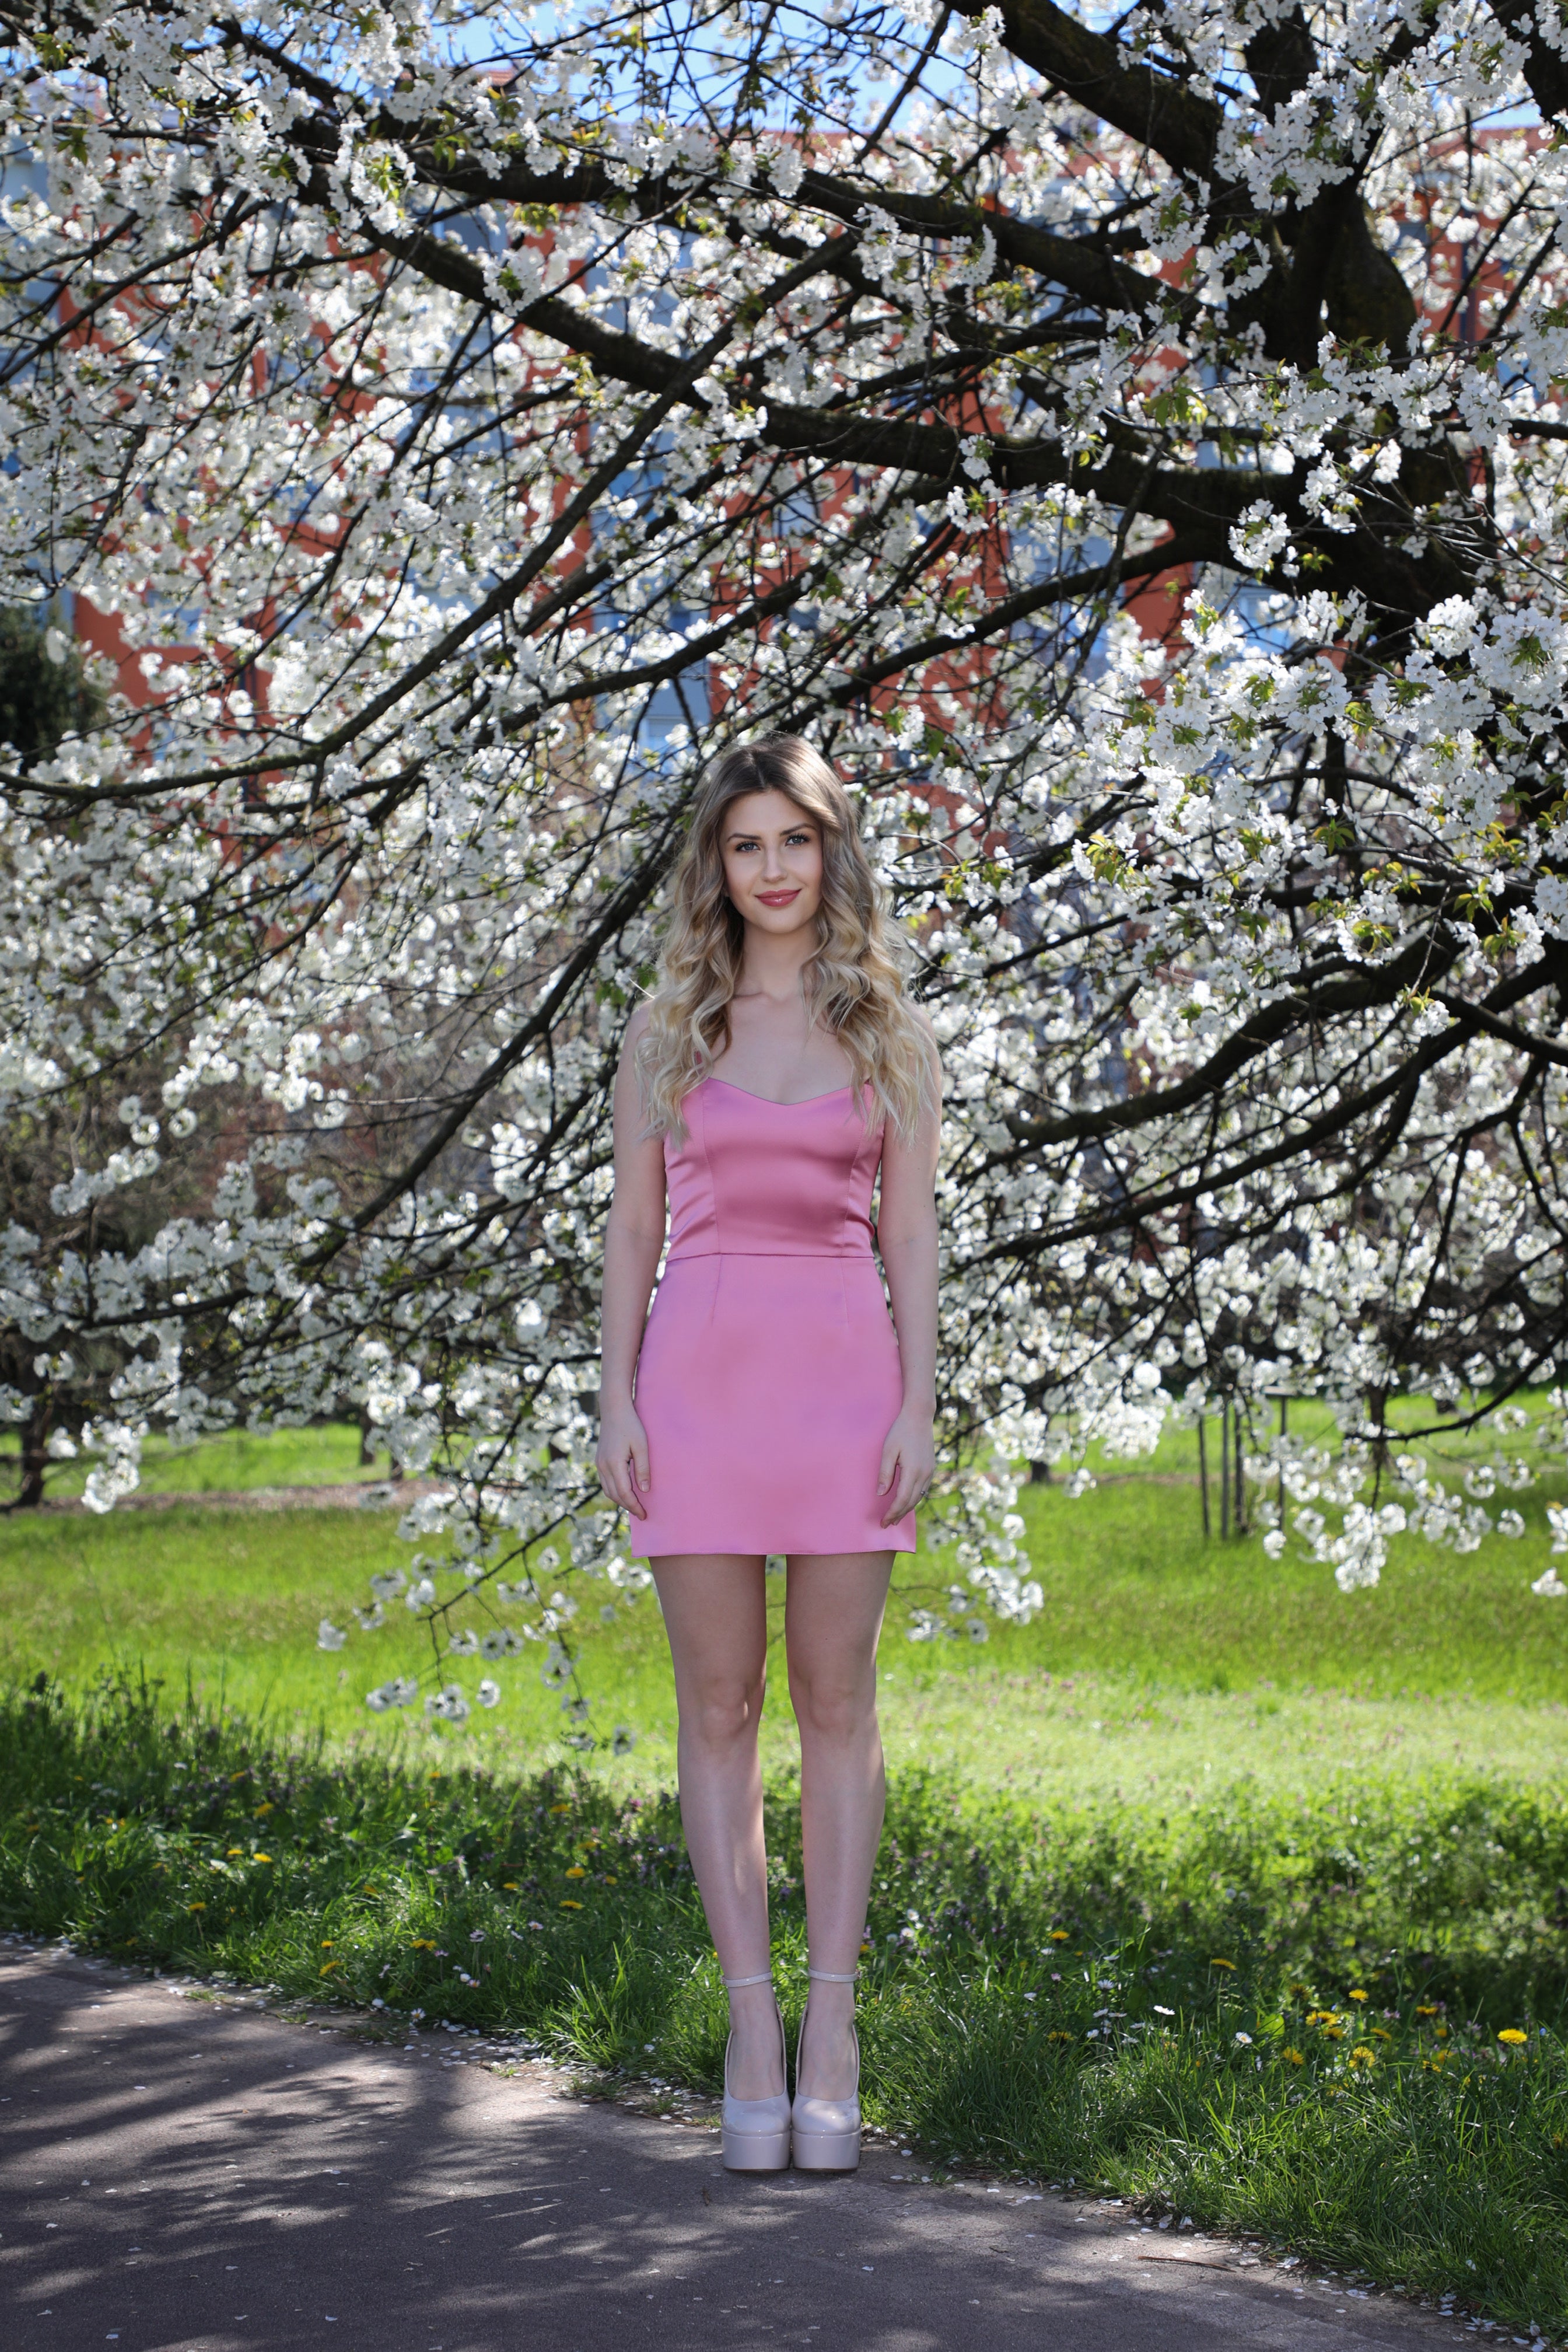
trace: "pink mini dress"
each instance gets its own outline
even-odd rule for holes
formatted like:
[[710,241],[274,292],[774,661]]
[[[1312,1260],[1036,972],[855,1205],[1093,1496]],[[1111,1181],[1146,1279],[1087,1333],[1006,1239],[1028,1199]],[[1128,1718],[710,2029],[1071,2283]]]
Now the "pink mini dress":
[[709,1076],[684,1098],[685,1143],[664,1142],[670,1232],[665,1265],[641,1346],[634,1399],[649,1441],[647,1518],[630,1522],[636,1556],[730,1553],[805,1555],[915,1549],[915,1514],[883,1528],[877,1486],[883,1444],[904,1401],[900,1355],[873,1248],[871,1201],[883,1146],[882,1129],[868,1133],[850,1087],[796,1104],[775,1103]]

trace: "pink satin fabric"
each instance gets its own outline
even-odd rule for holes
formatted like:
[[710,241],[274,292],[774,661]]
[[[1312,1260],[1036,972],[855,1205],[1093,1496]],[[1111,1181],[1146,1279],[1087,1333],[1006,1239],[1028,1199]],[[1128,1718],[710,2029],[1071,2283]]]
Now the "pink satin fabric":
[[651,1450],[646,1519],[631,1521],[631,1543],[639,1558],[682,1553],[814,1554],[915,1549],[915,1513],[883,1528],[876,1486],[883,1444],[903,1401],[899,1353],[873,1246],[871,1201],[882,1151],[882,1131],[868,1134],[849,1087],[795,1105],[774,1103],[709,1077],[684,1099],[687,1140],[664,1146],[671,1231],[666,1262],[642,1344],[634,1393]]

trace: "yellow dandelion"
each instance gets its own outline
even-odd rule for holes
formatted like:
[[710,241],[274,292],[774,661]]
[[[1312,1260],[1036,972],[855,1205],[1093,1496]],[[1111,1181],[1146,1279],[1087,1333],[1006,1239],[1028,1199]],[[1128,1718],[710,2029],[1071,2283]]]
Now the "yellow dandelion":
[[237,1846],[226,1850],[225,1858],[235,1858],[243,1854],[244,1850]]
[[1228,1958],[1215,1958],[1210,1960],[1209,1966],[1231,1972],[1235,1971],[1236,1964]]
[[1350,2053],[1350,2062],[1353,2066],[1360,2065],[1370,2066],[1376,2063],[1377,2053],[1371,2046],[1365,2043],[1359,2043],[1354,2046]]
[[1067,1931],[1055,1930],[1051,1932],[1050,1938],[1052,1942],[1064,1943],[1070,1940],[1070,1937]]
[[569,1813],[571,1809],[570,1803],[562,1802],[552,1805],[549,1811],[553,1814],[559,1815]]
[[586,1870],[582,1866],[579,1865],[568,1868],[564,1874],[569,1879],[581,1879],[587,1875]]
[[1500,2041],[1511,2046],[1522,2046],[1528,2042],[1528,2034],[1520,2029],[1501,2029],[1497,2036]]
[[518,1891],[518,1885],[517,1882],[503,1882],[503,1891]]
[[562,1899],[559,1906],[580,1912],[584,1906],[580,1902],[570,1899]]
[[319,1976],[324,1977],[342,1965],[334,1959],[327,1963],[319,1972]]
[[416,1951],[423,1950],[434,1951],[435,1947],[433,1939],[414,1939],[412,1944],[411,1948]]
[[204,1901],[196,1901],[188,1905],[187,1909],[192,1912],[204,1911],[207,1906]]
[[262,1852],[257,1852],[252,1858],[259,1864],[270,1864],[273,1859],[270,1855]]
[[1362,1989],[1352,1989],[1347,1995],[1350,2000],[1359,2002],[1365,2002],[1369,1997],[1365,1990]]
[[1427,2018],[1437,2014],[1437,2004],[1426,2004],[1416,2006],[1415,2013],[1417,2017]]
[[1281,2054],[1285,2063],[1299,2067],[1304,2063],[1304,2055],[1301,2051],[1291,2046],[1286,2046]]
[[613,1874],[606,1874],[603,1882],[606,1885],[612,1886],[618,1885],[618,1876]]
[[324,1951],[332,1949],[333,1946],[333,1939],[323,1939],[319,1948]]

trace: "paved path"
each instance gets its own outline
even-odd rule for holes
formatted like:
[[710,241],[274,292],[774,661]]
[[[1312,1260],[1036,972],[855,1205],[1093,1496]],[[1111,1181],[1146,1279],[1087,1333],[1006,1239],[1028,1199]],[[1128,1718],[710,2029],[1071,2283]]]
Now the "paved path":
[[75,2352],[115,2344],[121,2352],[628,2352],[808,2345],[831,2352],[1299,2352],[1463,2342],[1461,2324],[1271,2266],[1240,2249],[1003,2188],[925,2186],[894,2149],[874,2148],[856,2177],[744,2179],[722,2171],[712,2130],[571,2098],[555,2070],[529,2064],[508,2075],[443,2054],[462,2045],[428,2035],[413,2053],[271,2018],[240,1997],[212,2000],[105,1967],[17,1947],[0,1948],[0,2335],[7,2352]]

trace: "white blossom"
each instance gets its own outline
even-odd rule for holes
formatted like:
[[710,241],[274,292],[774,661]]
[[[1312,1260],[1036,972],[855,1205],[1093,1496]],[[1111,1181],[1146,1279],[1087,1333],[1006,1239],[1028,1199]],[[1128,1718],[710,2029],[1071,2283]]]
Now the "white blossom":
[[[1518,1528],[1521,1456],[1446,1466],[1442,1430],[1549,1380],[1568,1342],[1557,1144],[1566,1118],[1568,368],[1568,157],[1531,116],[1554,110],[1556,19],[1364,0],[1286,21],[1235,1],[1117,22],[1090,120],[1052,16],[965,2],[925,56],[934,9],[642,17],[634,71],[584,0],[517,20],[299,8],[254,26],[204,0],[172,14],[130,0],[108,33],[17,17],[5,81],[0,563],[56,667],[72,659],[67,596],[94,623],[79,720],[42,757],[0,756],[0,1091],[10,1133],[46,1138],[0,1239],[0,1290],[18,1345],[0,1414],[78,1432],[94,1510],[134,1491],[145,1434],[359,1420],[408,1480],[407,1566],[372,1578],[367,1635],[399,1598],[431,1630],[432,1720],[458,1722],[442,1660],[499,1661],[542,1642],[547,1684],[577,1704],[582,1632],[647,1589],[592,1475],[596,1324],[612,1068],[657,954],[664,886],[695,773],[737,730],[795,728],[824,744],[851,784],[944,1057],[941,1486],[926,1527],[954,1545],[962,1609],[921,1601],[915,1639],[1040,1608],[1017,1523],[1017,1465],[1043,1462],[1082,1494],[1099,1461],[1145,1458],[1170,1423],[1240,1425],[1257,1533],[1366,1587],[1409,1537],[1465,1552]],[[1280,1396],[1326,1404],[1339,1434],[1315,1450],[1276,1441]],[[737,98],[756,40],[769,57],[767,121]],[[1385,1418],[1396,1397],[1435,1401],[1408,1449]],[[404,1675],[369,1694],[378,1711],[413,1702]]]

